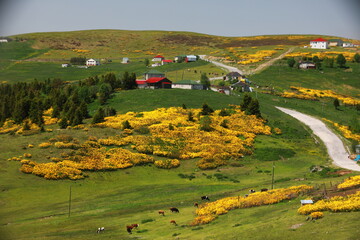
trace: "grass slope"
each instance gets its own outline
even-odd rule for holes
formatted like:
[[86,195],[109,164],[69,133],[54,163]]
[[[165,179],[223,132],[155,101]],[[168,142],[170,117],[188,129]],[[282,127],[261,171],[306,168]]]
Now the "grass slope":
[[[243,158],[241,167],[226,166],[216,170],[201,171],[195,167],[195,160],[184,160],[179,168],[171,170],[158,169],[152,166],[135,167],[118,171],[100,172],[90,172],[87,179],[80,181],[50,181],[31,175],[27,175],[19,172],[19,163],[5,160],[10,157],[21,155],[26,152],[31,153],[35,161],[48,161],[46,157],[60,155],[60,150],[54,149],[42,150],[36,145],[59,134],[68,134],[82,140],[92,136],[102,137],[118,134],[119,130],[100,128],[92,128],[88,131],[76,130],[58,130],[56,126],[51,126],[55,131],[30,136],[0,135],[0,167],[1,171],[0,184],[1,190],[4,194],[0,194],[0,233],[3,239],[92,239],[109,238],[132,239],[140,237],[146,239],[210,239],[302,239],[306,237],[313,239],[323,239],[330,233],[338,239],[356,239],[359,233],[356,227],[357,213],[326,214],[324,219],[314,222],[306,222],[304,217],[296,213],[299,199],[275,205],[232,211],[207,225],[198,227],[187,227],[194,217],[193,202],[200,202],[200,196],[209,195],[212,201],[223,197],[247,194],[249,188],[271,187],[271,172],[274,161],[276,166],[275,179],[275,188],[303,184],[328,184],[338,182],[345,177],[322,178],[317,174],[309,173],[309,166],[318,164],[327,165],[328,159],[323,146],[315,144],[307,129],[294,119],[281,113],[273,107],[273,98],[266,95],[259,101],[264,102],[262,106],[263,114],[270,120],[268,124],[283,127],[283,135],[257,137],[255,155]],[[184,104],[189,108],[201,106],[204,101],[212,107],[217,109],[242,101],[239,97],[225,95],[208,91],[173,90],[136,90],[117,93],[109,104],[122,113],[129,111],[147,111],[159,107],[180,106]],[[264,149],[290,149],[294,154],[274,156],[273,161],[265,161],[268,154]],[[180,209],[180,214],[167,212],[165,217],[158,215],[157,211],[161,209],[166,210],[174,205]],[[125,226],[133,223],[140,223],[140,228],[130,235],[126,232]],[[68,205],[70,185],[72,189],[71,217],[67,217],[69,209]],[[196,176],[191,180],[179,177],[179,173]],[[107,229],[103,234],[96,234],[96,229],[103,226]],[[299,229],[291,230],[291,225],[304,223]],[[33,144],[34,148],[23,150],[22,146]],[[170,224],[172,219],[176,220],[178,227]],[[294,179],[304,177],[308,179],[300,182]]]

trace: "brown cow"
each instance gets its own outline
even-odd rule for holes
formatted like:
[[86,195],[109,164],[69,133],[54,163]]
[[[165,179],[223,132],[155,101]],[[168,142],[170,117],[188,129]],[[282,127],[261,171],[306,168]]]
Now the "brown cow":
[[170,208],[169,208],[171,212],[179,213],[179,210],[177,208],[173,207],[172,207]]
[[196,202],[193,204],[195,205],[193,206],[198,208],[199,206],[200,205]]
[[165,216],[165,211],[161,210],[160,210],[157,212],[161,215]]
[[175,220],[171,220],[170,223],[175,225],[176,227],[177,225],[177,224]]
[[131,234],[132,234],[132,230],[135,228],[139,227],[139,224],[132,224],[128,226],[126,226],[127,230],[128,233]]

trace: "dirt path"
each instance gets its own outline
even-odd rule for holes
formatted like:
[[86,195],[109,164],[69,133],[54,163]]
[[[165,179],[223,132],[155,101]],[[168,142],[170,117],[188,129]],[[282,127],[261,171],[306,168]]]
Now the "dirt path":
[[270,60],[264,63],[259,65],[256,69],[252,71],[252,74],[256,73],[270,66],[276,61],[285,57],[285,55],[291,52],[296,48],[294,47],[292,47],[289,49],[288,50],[277,57]]
[[285,108],[279,107],[275,107],[278,109],[302,122],[306,125],[310,127],[314,134],[318,136],[322,140],[326,146],[328,153],[334,164],[342,168],[347,169],[354,171],[360,171],[360,167],[357,163],[352,160],[348,158],[349,154],[346,150],[340,138],[331,131],[327,127],[323,122],[315,118],[305,114],[292,110]]

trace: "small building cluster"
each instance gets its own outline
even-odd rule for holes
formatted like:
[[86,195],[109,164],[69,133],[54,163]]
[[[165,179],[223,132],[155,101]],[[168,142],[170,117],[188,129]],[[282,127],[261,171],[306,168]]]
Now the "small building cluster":
[[349,42],[343,42],[343,40],[339,39],[332,39],[328,40],[321,38],[316,38],[318,39],[311,40],[310,43],[310,47],[314,49],[327,49],[331,47],[335,47],[338,46],[346,48],[350,47],[354,47],[355,45]]

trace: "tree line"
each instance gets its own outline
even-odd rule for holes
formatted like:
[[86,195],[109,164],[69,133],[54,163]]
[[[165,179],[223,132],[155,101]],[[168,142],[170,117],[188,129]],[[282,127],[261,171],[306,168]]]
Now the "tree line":
[[[73,126],[83,123],[83,120],[90,117],[88,110],[88,105],[96,100],[103,106],[115,91],[117,89],[134,89],[137,87],[136,82],[136,77],[135,73],[130,73],[126,72],[120,77],[116,77],[115,73],[110,73],[100,76],[90,77],[75,83],[71,83],[58,79],[48,79],[41,82],[35,79],[33,82],[27,83],[23,82],[12,84],[0,84],[0,127],[8,119],[12,120],[17,124],[22,124],[27,118],[42,128],[44,125],[43,112],[49,108],[53,108],[52,116],[60,119],[59,124],[61,128],[66,128],[68,125]],[[104,113],[108,115],[115,115],[117,111],[108,107]]]

